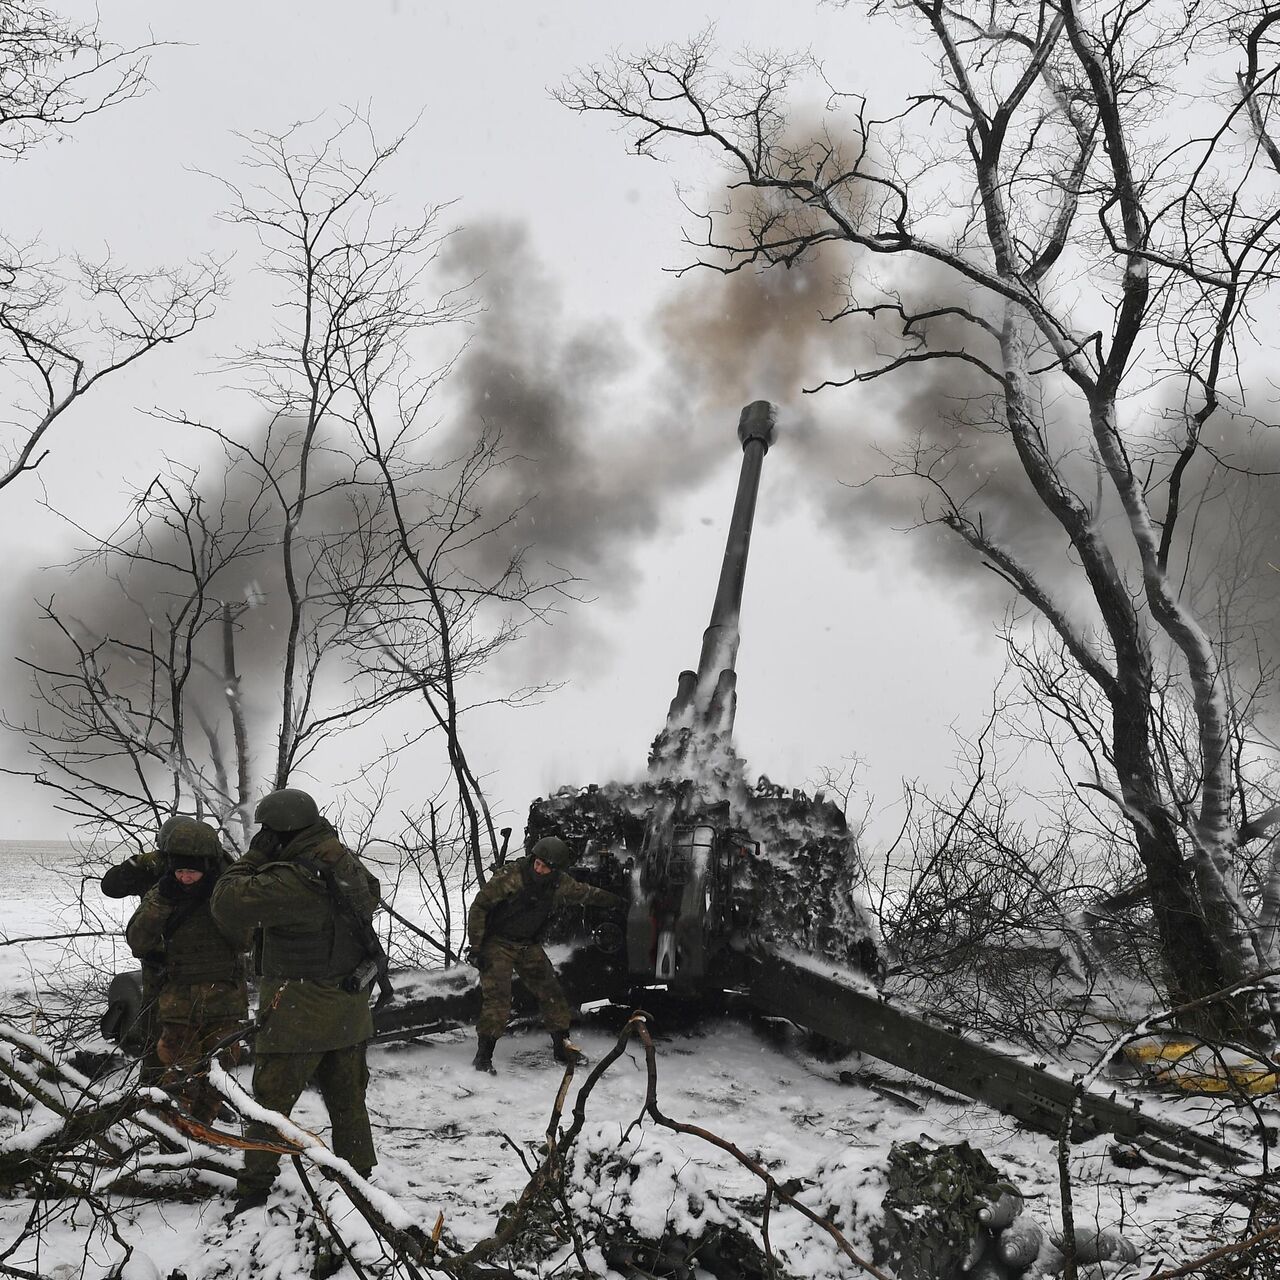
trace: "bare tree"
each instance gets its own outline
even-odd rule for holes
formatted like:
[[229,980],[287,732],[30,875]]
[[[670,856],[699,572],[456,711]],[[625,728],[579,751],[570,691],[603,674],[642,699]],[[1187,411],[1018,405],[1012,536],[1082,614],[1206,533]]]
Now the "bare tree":
[[[1184,54],[1222,18],[1210,8],[1048,0],[1031,6],[904,0],[871,5],[871,12],[921,34],[936,63],[897,113],[877,119],[858,98],[833,95],[829,122],[799,140],[787,99],[810,65],[805,59],[747,53],[728,71],[717,66],[710,36],[588,69],[560,93],[568,107],[620,119],[642,155],[685,140],[705,145],[729,165],[733,204],[707,213],[695,242],[710,250],[700,262],[725,272],[793,265],[827,245],[845,245],[853,257],[849,302],[840,319],[874,330],[864,365],[819,382],[815,390],[898,376],[949,378],[956,428],[928,431],[894,469],[923,482],[923,520],[945,526],[1040,615],[1103,700],[1109,751],[1090,783],[1115,804],[1146,877],[1173,1000],[1182,1004],[1275,964],[1274,942],[1240,894],[1240,851],[1275,821],[1242,815],[1233,783],[1234,706],[1221,635],[1197,599],[1196,491],[1220,464],[1209,427],[1242,410],[1253,309],[1274,281],[1280,201],[1236,93],[1189,143],[1165,144],[1159,126],[1206,73],[1203,63],[1183,75]],[[1060,554],[1046,566],[1026,552],[960,451],[966,432],[998,433],[1040,519],[1056,532]],[[1188,714],[1197,781],[1190,805],[1174,803],[1162,765],[1156,689],[1177,687]],[[1276,74],[1268,63],[1244,75],[1245,97]]]
[[[0,231],[0,395],[12,408],[3,421],[8,435],[0,445],[0,490],[39,465],[47,454],[47,436],[54,423],[94,386],[159,347],[181,338],[209,314],[222,285],[221,271],[213,261],[180,269],[130,270],[110,261],[60,260],[32,244],[17,243]],[[0,161],[17,162],[49,138],[59,136],[91,116],[132,99],[145,91],[150,44],[126,50],[107,43],[95,26],[70,23],[48,8],[0,0]]]
[[[497,831],[481,784],[470,763],[459,730],[461,682],[518,637],[528,623],[543,620],[570,591],[575,579],[559,570],[537,581],[526,572],[526,547],[512,546],[487,572],[479,552],[512,528],[519,510],[489,510],[483,497],[486,481],[510,461],[502,452],[500,439],[483,427],[466,455],[453,460],[453,486],[444,492],[422,488],[420,467],[413,462],[418,417],[424,402],[421,387],[398,376],[391,396],[385,369],[367,362],[350,373],[360,406],[354,429],[365,459],[373,464],[382,487],[403,572],[390,591],[379,592],[369,608],[369,632],[364,645],[366,669],[376,674],[379,685],[413,683],[444,738],[458,802],[466,822],[473,877],[481,886],[485,880],[485,852],[495,861],[499,852]],[[522,704],[545,690],[537,687],[516,690],[502,699],[509,705]]]
[[133,98],[144,91],[151,44],[123,49],[105,42],[96,25],[74,24],[49,8],[6,0],[0,0],[0,64],[5,70],[0,86],[0,157],[13,160],[92,115]]
[[[159,821],[187,804],[223,826],[240,825],[239,845],[247,844],[251,808],[248,735],[235,646],[248,607],[241,586],[269,545],[272,532],[264,487],[206,497],[197,488],[193,470],[175,465],[133,500],[126,519],[75,562],[72,569],[106,588],[97,600],[87,598],[79,615],[50,597],[41,608],[49,635],[39,647],[41,659],[24,660],[45,713],[29,723],[8,724],[24,735],[39,767],[29,776],[56,793],[59,806],[80,825],[147,848]],[[109,617],[92,615],[109,599]]]
[[[134,501],[129,518],[107,537],[95,536],[65,597],[45,602],[45,617],[60,641],[30,666],[47,713],[22,725],[41,766],[35,773],[81,821],[115,827],[137,841],[182,802],[208,814],[243,848],[256,789],[285,786],[340,736],[410,698],[426,708],[425,724],[383,737],[382,760],[363,760],[361,774],[370,779],[408,745],[435,734],[458,799],[470,876],[481,880],[498,840],[480,776],[463,745],[462,719],[472,707],[462,688],[529,623],[542,619],[564,592],[566,578],[533,579],[509,533],[515,513],[492,507],[489,488],[509,459],[483,422],[444,430],[425,418],[451,360],[422,369],[425,332],[464,317],[468,304],[460,294],[426,300],[426,270],[441,239],[436,209],[407,226],[393,222],[374,180],[398,146],[378,147],[365,121],[352,117],[308,151],[297,132],[256,137],[250,144],[251,194],[237,188],[230,218],[253,228],[279,289],[274,337],[239,354],[229,366],[268,417],[251,435],[176,411],[160,415],[221,453],[199,469],[174,465]],[[518,690],[485,698],[515,706],[538,691]],[[423,864],[434,886],[440,872],[430,854]],[[437,851],[454,840],[449,817]],[[425,831],[425,822],[407,815],[410,831]],[[438,808],[438,787],[425,788]]]

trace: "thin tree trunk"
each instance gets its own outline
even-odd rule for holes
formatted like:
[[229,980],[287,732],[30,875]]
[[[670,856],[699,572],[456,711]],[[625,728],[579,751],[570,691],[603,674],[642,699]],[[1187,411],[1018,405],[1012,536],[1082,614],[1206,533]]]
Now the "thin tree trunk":
[[241,848],[246,850],[252,834],[250,799],[250,762],[248,737],[243,708],[241,684],[235,661],[234,615],[230,603],[224,603],[222,609],[224,673],[226,697],[232,722],[235,746],[237,778],[235,800],[237,817],[241,827],[243,838]]
[[451,930],[451,903],[449,891],[439,854],[436,807],[433,803],[429,808],[430,831],[430,846],[436,873],[441,892],[445,947],[445,968],[451,967],[454,957]]

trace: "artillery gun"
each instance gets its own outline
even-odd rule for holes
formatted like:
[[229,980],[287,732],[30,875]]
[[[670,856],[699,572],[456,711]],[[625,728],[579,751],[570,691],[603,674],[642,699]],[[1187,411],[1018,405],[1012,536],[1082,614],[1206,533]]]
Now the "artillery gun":
[[[555,833],[583,852],[575,873],[624,895],[629,903],[622,936],[599,930],[596,938],[606,954],[615,996],[631,988],[658,986],[684,999],[702,998],[741,984],[745,959],[766,944],[828,958],[858,973],[873,974],[879,969],[874,927],[856,900],[858,849],[839,807],[760,781],[752,787],[732,741],[738,699],[736,664],[746,572],[763,461],[776,435],[774,406],[759,400],[743,408],[737,430],[743,458],[715,597],[696,670],[682,671],[663,726],[649,752],[647,776],[643,782],[564,789],[530,806],[525,839]],[[581,933],[585,920],[569,924]]]

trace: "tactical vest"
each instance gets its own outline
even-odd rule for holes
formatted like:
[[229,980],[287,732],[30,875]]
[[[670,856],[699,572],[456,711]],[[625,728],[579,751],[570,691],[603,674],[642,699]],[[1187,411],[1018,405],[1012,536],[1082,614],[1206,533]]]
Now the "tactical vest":
[[240,952],[214,924],[207,897],[179,922],[167,939],[164,961],[164,981],[168,984],[200,984],[216,982],[240,982],[244,975],[244,962]]
[[519,865],[521,887],[516,895],[499,903],[488,912],[485,935],[517,942],[536,942],[544,933],[555,907],[556,889],[562,872],[556,870],[544,877],[537,877],[528,859],[522,859]]
[[319,981],[339,981],[350,975],[366,958],[366,951],[344,909],[330,897],[325,880],[304,864],[308,861],[328,863],[365,920],[372,921],[374,905],[358,863],[336,840],[325,823],[322,831],[307,830],[290,843],[287,853],[303,875],[315,878],[315,884],[324,897],[326,917],[321,927],[295,930],[279,926],[263,929],[262,976],[269,979],[303,979]]

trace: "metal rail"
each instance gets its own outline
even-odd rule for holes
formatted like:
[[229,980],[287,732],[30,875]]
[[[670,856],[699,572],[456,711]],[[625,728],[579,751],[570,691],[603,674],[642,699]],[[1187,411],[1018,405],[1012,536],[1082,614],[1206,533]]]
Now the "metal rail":
[[886,1000],[773,954],[753,961],[746,974],[746,998],[754,1008],[880,1059],[1011,1116],[1033,1129],[1056,1137],[1070,1116],[1073,1139],[1084,1140],[1106,1132],[1144,1147],[1157,1157],[1185,1161],[1189,1154],[1228,1168],[1244,1163],[1247,1154],[1188,1128],[1147,1114],[1136,1106],[1095,1090],[1080,1092],[1072,1081],[999,1052],[982,1043],[943,1028]]

